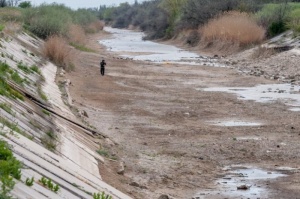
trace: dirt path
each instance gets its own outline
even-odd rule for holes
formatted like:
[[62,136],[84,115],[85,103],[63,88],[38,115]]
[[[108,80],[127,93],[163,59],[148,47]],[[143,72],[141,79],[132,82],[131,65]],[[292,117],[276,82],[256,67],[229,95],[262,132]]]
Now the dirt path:
[[[204,92],[202,88],[218,86],[253,86],[259,83],[271,83],[263,78],[240,75],[235,69],[177,65],[169,64],[162,65],[122,59],[106,51],[105,47],[99,45],[96,41],[109,36],[103,32],[89,38],[89,46],[97,51],[97,53],[79,53],[75,71],[67,74],[66,78],[71,80],[70,92],[74,101],[74,105],[88,114],[88,122],[113,140],[116,144],[108,142],[102,144],[102,149],[108,151],[111,157],[117,157],[118,161],[107,160],[105,164],[100,166],[100,173],[107,182],[135,198],[148,199],[154,199],[163,194],[167,194],[174,198],[187,199],[204,189],[216,189],[215,180],[226,174],[222,169],[226,166],[237,164],[249,165],[274,171],[279,167],[298,167],[300,161],[299,154],[300,125],[299,112],[290,112],[284,104],[279,102],[264,104],[248,101],[239,101],[235,95],[216,92]],[[269,198],[293,198],[300,194],[298,172],[293,171],[287,172],[289,176],[265,183],[271,191]],[[262,122],[263,126],[228,127],[211,125],[210,121],[233,118]],[[106,73],[104,77],[100,76],[99,61],[103,58],[107,61]],[[117,174],[121,160],[125,165],[125,175]],[[256,137],[259,139],[252,139],[248,137]]]

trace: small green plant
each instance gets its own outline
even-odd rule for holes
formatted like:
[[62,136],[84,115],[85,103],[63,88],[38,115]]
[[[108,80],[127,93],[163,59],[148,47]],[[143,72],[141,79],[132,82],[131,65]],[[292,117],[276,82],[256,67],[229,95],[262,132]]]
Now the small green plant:
[[22,52],[26,54],[27,54],[27,50],[26,49],[22,49]]
[[58,184],[53,183],[51,179],[48,179],[44,177],[43,177],[38,181],[45,187],[49,187],[47,188],[56,193],[57,193],[60,188]]
[[39,180],[40,184],[41,182],[43,186],[46,186],[47,184],[47,178],[43,177]]
[[55,133],[51,130],[47,132],[46,133],[46,134],[49,138],[56,139],[56,137]]
[[38,91],[39,96],[45,101],[48,101],[48,99],[46,95],[42,90],[40,86],[39,86],[37,91]]
[[0,108],[7,112],[8,113],[12,115],[13,115],[13,111],[12,110],[11,105],[9,105],[5,103],[0,103]]
[[5,26],[1,24],[0,25],[0,32],[4,30]]
[[99,155],[106,157],[109,157],[109,154],[106,150],[100,149],[96,151]]
[[53,190],[54,184],[53,184],[51,179],[48,179],[47,184],[48,188],[51,190]]
[[36,73],[39,74],[41,74],[41,72],[39,68],[35,65],[33,65],[30,67],[30,71],[31,70]]
[[42,111],[45,115],[50,116],[50,112],[46,111],[48,110],[43,109]]
[[11,77],[13,81],[19,85],[22,85],[23,83],[23,82],[27,81],[21,77],[20,76],[16,70],[12,75],[11,73]]
[[75,49],[85,52],[95,52],[95,50],[88,48],[82,45],[71,42],[70,45],[74,47]]
[[56,184],[53,189],[53,190],[56,194],[60,188],[58,184]]
[[97,153],[102,156],[113,160],[117,160],[117,157],[113,155],[110,154],[107,150],[103,149],[99,148],[101,149],[96,150]]
[[112,196],[109,195],[104,192],[100,193],[102,194],[98,193],[94,193],[93,195],[93,199],[112,199]]
[[27,67],[29,66],[27,66],[21,62],[19,62],[17,66],[17,67],[27,74],[29,74],[33,72]]
[[0,170],[1,176],[0,180],[1,184],[0,194],[1,198],[10,198],[9,193],[13,188],[15,184],[14,180],[12,179],[14,178],[19,180],[21,177],[21,163],[14,157],[9,145],[4,141],[0,139]]
[[31,187],[32,186],[33,186],[34,181],[34,177],[30,178],[26,178],[26,182],[25,183],[26,185]]

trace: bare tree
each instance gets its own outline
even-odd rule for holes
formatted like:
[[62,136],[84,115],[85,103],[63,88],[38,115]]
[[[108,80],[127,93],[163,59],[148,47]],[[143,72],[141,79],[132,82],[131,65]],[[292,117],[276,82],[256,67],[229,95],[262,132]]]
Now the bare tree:
[[0,0],[0,7],[6,7],[7,5],[7,4],[6,0]]
[[9,6],[14,7],[18,5],[18,3],[22,0],[7,0],[7,6]]

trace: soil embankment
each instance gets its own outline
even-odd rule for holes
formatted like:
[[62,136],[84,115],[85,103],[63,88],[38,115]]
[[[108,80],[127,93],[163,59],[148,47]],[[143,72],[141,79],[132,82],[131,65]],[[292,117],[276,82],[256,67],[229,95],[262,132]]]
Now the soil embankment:
[[[163,194],[168,194],[173,198],[190,199],[203,190],[217,190],[215,181],[225,175],[224,167],[234,165],[248,165],[273,171],[281,167],[292,167],[297,169],[292,171],[284,171],[288,176],[257,185],[266,187],[269,192],[268,198],[292,198],[299,195],[298,171],[300,146],[298,142],[300,125],[299,112],[289,111],[287,106],[279,101],[272,103],[261,103],[239,100],[235,95],[218,92],[205,92],[204,88],[224,86],[232,87],[239,86],[247,87],[259,84],[276,83],[261,77],[243,75],[235,69],[204,66],[169,64],[161,64],[123,59],[112,53],[107,51],[105,47],[98,44],[97,40],[109,37],[108,33],[102,32],[89,38],[89,47],[96,50],[96,53],[80,52],[77,57],[75,71],[69,73],[64,77],[59,77],[59,80],[70,79],[71,83],[69,90],[75,107],[87,113],[86,120],[104,134],[110,137],[114,142],[108,141],[101,147],[108,157],[100,167],[100,173],[104,180],[135,198],[151,199],[156,198]],[[253,121],[263,124],[258,126],[232,126],[212,125],[212,121],[234,120]],[[106,76],[100,76],[99,63],[101,59],[105,59],[107,63]],[[124,175],[119,169],[123,161],[125,166]],[[205,192],[201,197],[209,197],[209,193]]]

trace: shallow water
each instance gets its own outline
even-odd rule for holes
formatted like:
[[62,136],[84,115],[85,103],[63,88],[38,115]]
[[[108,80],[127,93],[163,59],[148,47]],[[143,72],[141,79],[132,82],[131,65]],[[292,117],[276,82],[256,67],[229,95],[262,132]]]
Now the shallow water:
[[[232,93],[238,95],[239,100],[240,99],[247,100],[254,100],[254,101],[263,103],[279,101],[285,104],[286,105],[291,107],[290,110],[296,111],[300,111],[300,86],[297,86],[289,84],[267,84],[265,85],[258,85],[255,87],[221,87],[207,88],[203,90],[206,91],[225,92]],[[203,89],[198,89],[201,90]]]
[[99,42],[107,47],[109,51],[118,52],[122,57],[129,58],[136,60],[158,62],[172,64],[200,65],[215,66],[221,67],[221,65],[217,63],[217,59],[210,58],[203,56],[199,56],[198,54],[194,53],[175,47],[171,45],[167,45],[143,40],[144,34],[145,33],[133,31],[120,29],[116,29],[108,27],[105,27],[105,31],[109,32],[113,34],[113,38],[99,41]]
[[[229,173],[224,177],[216,181],[217,188],[213,190],[205,190],[197,194],[195,198],[203,199],[206,198],[222,198],[226,197],[231,198],[268,198],[268,194],[267,187],[264,185],[266,181],[286,176],[286,175],[276,172],[271,172],[256,168],[248,167],[234,166],[226,169]],[[241,185],[245,185],[250,188],[246,190],[240,190],[236,188]]]
[[235,127],[246,126],[261,126],[262,124],[262,123],[246,121],[236,120],[225,120],[223,121],[211,121],[210,123],[217,126]]

